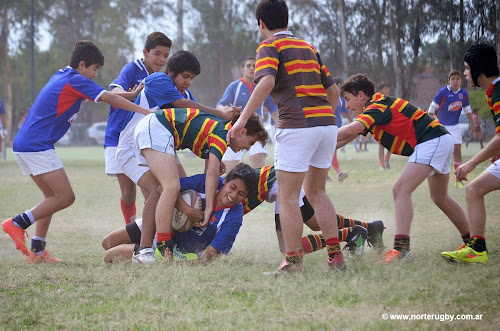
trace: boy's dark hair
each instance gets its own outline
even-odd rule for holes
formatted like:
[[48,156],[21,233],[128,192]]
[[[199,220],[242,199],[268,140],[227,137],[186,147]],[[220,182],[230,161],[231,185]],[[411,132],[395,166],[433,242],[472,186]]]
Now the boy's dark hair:
[[339,86],[343,83],[343,82],[342,78],[338,77],[336,77],[333,79],[335,83]]
[[[262,123],[260,116],[259,116],[255,113],[251,115],[246,124],[245,127],[247,130],[247,135],[252,136],[257,136],[257,141],[260,142],[264,147],[267,143],[267,141],[269,137],[267,132]],[[238,114],[231,122],[233,126],[240,116],[240,114]]]
[[92,65],[96,64],[101,68],[104,64],[104,57],[102,53],[98,47],[92,42],[88,40],[79,40],[75,45],[71,53],[70,60],[70,65],[73,69],[77,69],[80,61],[84,61],[86,68]]
[[384,82],[382,82],[379,84],[378,91],[380,91],[385,87],[390,88],[388,84]]
[[185,71],[189,71],[196,75],[199,75],[201,71],[201,67],[199,62],[196,56],[192,53],[188,51],[182,50],[178,50],[175,54],[171,56],[167,63],[166,72],[169,70],[173,73],[173,78],[179,74]]
[[364,74],[357,74],[349,77],[340,87],[341,94],[342,96],[345,91],[357,97],[358,92],[363,91],[365,95],[370,98],[375,92],[374,83]]
[[497,56],[495,49],[491,46],[487,44],[482,43],[478,43],[471,46],[466,52],[464,56],[464,60],[469,66],[472,79],[475,85],[479,86],[477,80],[480,74],[483,73],[487,79],[489,77],[499,76],[499,72]]
[[255,12],[258,25],[261,19],[269,30],[284,29],[288,27],[288,8],[286,2],[283,0],[261,0],[257,6]]
[[226,183],[237,178],[241,179],[247,188],[249,194],[256,190],[259,180],[259,175],[255,172],[253,168],[247,164],[243,163],[239,163],[231,170],[225,178]]
[[253,60],[251,61],[256,61],[256,58],[254,57],[247,57],[245,58],[241,61],[241,66],[242,68],[245,67],[247,61]]
[[144,48],[145,48],[147,52],[156,47],[159,46],[171,47],[172,46],[172,42],[164,33],[160,32],[154,32],[150,34],[149,34],[146,40]]
[[462,79],[462,75],[461,72],[455,69],[454,69],[451,71],[450,72],[448,76],[448,81],[452,76],[457,75]]

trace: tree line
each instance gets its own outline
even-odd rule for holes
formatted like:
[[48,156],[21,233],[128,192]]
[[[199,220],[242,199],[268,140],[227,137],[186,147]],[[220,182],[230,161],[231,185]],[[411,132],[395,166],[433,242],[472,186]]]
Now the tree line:
[[[499,54],[500,34],[500,1],[478,0],[288,0],[290,15],[289,29],[311,43],[320,53],[323,61],[334,75],[344,79],[352,74],[360,72],[368,74],[375,82],[387,82],[392,88],[392,94],[411,100],[414,90],[414,79],[428,68],[444,85],[451,68],[463,70],[463,54],[470,45],[480,41],[495,45]],[[199,101],[208,105],[215,105],[228,83],[234,79],[241,59],[255,54],[256,48],[261,40],[254,14],[256,0],[114,0],[110,1],[90,0],[34,0],[33,4],[35,25],[34,43],[35,61],[35,97],[54,72],[68,64],[70,52],[77,40],[86,39],[94,41],[104,53],[105,64],[95,81],[105,88],[116,77],[123,66],[134,59],[136,37],[144,40],[149,32],[148,27],[160,22],[166,22],[172,31],[164,31],[173,41],[172,53],[179,49],[191,50],[201,62],[202,71],[193,84],[193,91]],[[10,132],[16,132],[15,126],[23,111],[29,110],[31,103],[30,53],[31,49],[31,0],[2,0],[0,4],[0,77],[2,84],[0,95],[6,106],[9,116]],[[97,113],[107,114],[107,106],[84,103],[79,121],[93,123],[96,112],[87,110],[97,108]],[[41,31],[52,36],[48,50],[40,51]],[[130,33],[131,29],[142,31],[139,35]]]

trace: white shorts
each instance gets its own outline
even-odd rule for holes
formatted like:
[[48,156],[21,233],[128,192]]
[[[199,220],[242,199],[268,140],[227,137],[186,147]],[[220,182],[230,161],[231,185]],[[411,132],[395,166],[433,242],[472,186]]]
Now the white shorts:
[[147,165],[147,161],[142,154],[142,150],[149,148],[164,153],[176,155],[175,150],[174,138],[170,131],[161,124],[154,113],[152,113],[144,117],[136,126],[134,134],[134,150],[138,166],[139,165]]
[[139,179],[148,171],[151,169],[146,165],[138,165],[136,157],[134,156],[133,158],[129,158],[129,159],[121,163],[121,171],[136,184],[138,184]]
[[[243,158],[244,154],[248,150],[242,150],[238,152],[234,152],[229,146],[223,156],[222,161],[237,161],[241,162]],[[262,145],[258,140],[255,144],[253,144],[248,152],[249,156],[252,156],[258,154],[263,154],[268,155],[267,149],[267,145],[263,146]]]
[[486,169],[489,172],[496,177],[500,179],[500,159],[498,159]]
[[105,155],[105,162],[106,166],[105,171],[106,175],[114,177],[118,174],[122,174],[123,173],[118,163],[116,155],[116,151],[117,147],[115,146],[104,147]]
[[453,139],[453,143],[456,144],[462,144],[462,139],[461,128],[459,124],[455,124],[457,125],[444,125],[444,126],[448,131],[451,135]]
[[408,162],[430,165],[435,170],[429,175],[432,175],[436,172],[442,174],[447,174],[450,172],[451,160],[454,148],[453,139],[449,133],[425,142],[416,145],[414,151],[410,156]]
[[24,175],[32,175],[34,176],[46,173],[63,168],[63,164],[57,155],[54,149],[44,151],[36,152],[14,152],[17,161]]
[[286,129],[276,129],[275,164],[275,169],[291,172],[307,172],[310,166],[323,169],[329,168],[334,155],[337,139],[338,128],[335,124],[328,126],[320,126],[308,128]]

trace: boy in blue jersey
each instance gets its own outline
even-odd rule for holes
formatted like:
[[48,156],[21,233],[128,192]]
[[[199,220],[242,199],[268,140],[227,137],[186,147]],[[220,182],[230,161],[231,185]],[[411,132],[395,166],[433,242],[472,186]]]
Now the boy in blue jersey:
[[[98,47],[90,41],[78,41],[71,54],[70,66],[55,73],[39,94],[27,116],[26,120],[14,140],[13,149],[16,158],[24,174],[29,175],[44,195],[44,199],[33,208],[12,218],[5,220],[2,224],[2,230],[10,235],[16,246],[26,257],[26,262],[60,262],[54,258],[45,250],[47,232],[53,213],[68,207],[74,202],[75,196],[63,166],[54,149],[54,145],[68,130],[77,117],[82,100],[103,101],[113,106],[135,112],[148,113],[148,111],[117,95],[110,93],[92,81],[97,75],[97,71],[104,63],[104,58]],[[32,237],[31,252],[27,249],[25,241],[26,229],[36,222],[35,236]]]
[[[109,86],[111,92],[134,102],[143,86],[142,80],[152,73],[161,71],[167,62],[172,42],[166,35],[160,32],[153,32],[147,37],[143,51],[144,58],[133,61],[124,66],[119,75]],[[118,144],[119,135],[123,127],[123,124],[129,112],[119,108],[114,107],[110,107],[109,115],[104,142],[106,167],[105,171],[107,175],[117,177],[121,193],[120,205],[126,224],[134,220],[136,215],[136,208],[135,204],[136,194],[136,185],[127,176],[123,174],[116,160],[116,147]]]
[[[243,60],[241,69],[242,77],[228,85],[222,97],[217,104],[217,109],[224,110],[230,108],[230,106],[245,107],[255,86],[254,80],[255,74],[255,58],[248,57]],[[254,144],[248,152],[252,168],[259,168],[265,165],[265,160],[268,154],[267,147],[260,144]],[[228,172],[237,164],[242,161],[245,151],[235,152],[229,147],[223,157],[223,161],[226,167]],[[262,105],[257,108],[256,113],[263,119],[263,113],[262,106],[266,107],[267,110],[274,122],[278,122],[277,106],[272,100],[269,94]]]
[[[194,54],[188,51],[179,50],[168,60],[166,74],[158,72],[147,77],[144,81],[145,86],[137,98],[136,103],[152,111],[162,108],[181,107],[192,107],[204,110],[217,116],[229,118],[239,112],[236,108],[226,111],[219,110],[204,106],[198,103],[188,88],[191,84],[193,79],[201,72],[199,61]],[[155,231],[154,224],[155,210],[160,195],[158,188],[160,184],[147,166],[139,166],[134,151],[134,131],[137,124],[144,116],[131,114],[124,122],[124,127],[120,135],[116,153],[117,162],[123,173],[139,186],[146,195],[146,201],[143,211],[143,218],[145,226],[143,233],[145,238],[153,238]],[[177,159],[179,175],[183,177],[187,176]],[[144,245],[149,247],[148,241],[144,241]]]
[[[167,251],[166,260],[177,259],[195,258],[194,263],[208,263],[221,254],[228,254],[232,247],[237,234],[242,224],[243,214],[243,208],[241,203],[249,193],[256,189],[258,178],[257,173],[248,165],[240,163],[223,179],[219,177],[215,206],[208,224],[203,227],[195,227],[185,232],[176,232],[175,237],[176,242],[173,252]],[[112,232],[104,238],[102,245],[106,252],[104,261],[110,263],[119,258],[130,260],[133,256],[134,246],[138,247],[141,234],[141,221],[134,222]],[[205,195],[205,180],[206,174],[201,174],[180,179],[181,191],[192,189],[198,192],[203,200]],[[186,204],[177,205],[185,214],[200,213],[200,211],[192,208]]]
[[[462,111],[466,114],[470,124],[470,134],[472,134],[474,129],[472,113],[469,102],[468,92],[461,88],[462,80],[462,74],[457,70],[452,70],[448,77],[449,85],[440,89],[429,106],[429,115],[434,118],[436,111],[438,120],[448,131],[452,135],[454,143],[453,159],[454,163],[454,169],[456,170],[458,166],[462,164],[461,146],[462,140],[461,129],[459,125],[459,118]],[[463,187],[463,182],[456,177],[455,185],[458,187]]]
[[486,95],[492,116],[496,126],[495,135],[488,144],[469,160],[455,169],[458,180],[467,180],[467,176],[479,164],[491,158],[492,164],[468,185],[466,189],[466,197],[470,235],[470,239],[467,244],[452,252],[444,252],[440,255],[449,260],[470,263],[485,264],[488,260],[485,236],[486,212],[484,196],[490,192],[500,190],[500,81],[497,55],[494,47],[486,44],[475,44],[468,49],[464,56],[465,68],[464,74],[470,85],[480,87],[486,91]]

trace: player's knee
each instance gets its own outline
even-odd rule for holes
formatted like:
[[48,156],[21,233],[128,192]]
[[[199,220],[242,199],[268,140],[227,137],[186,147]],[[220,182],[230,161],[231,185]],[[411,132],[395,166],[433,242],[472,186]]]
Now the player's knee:
[[74,193],[75,192],[71,191],[64,194],[60,195],[59,199],[60,203],[60,205],[62,208],[66,208],[70,206],[74,203],[76,198]]
[[473,181],[467,185],[466,188],[466,200],[473,199],[480,197],[484,195],[481,191],[480,185],[476,182]]
[[103,239],[101,244],[104,250],[106,250],[106,251],[110,249],[111,248],[111,244],[110,240],[109,235],[110,234],[106,235],[104,239]]

